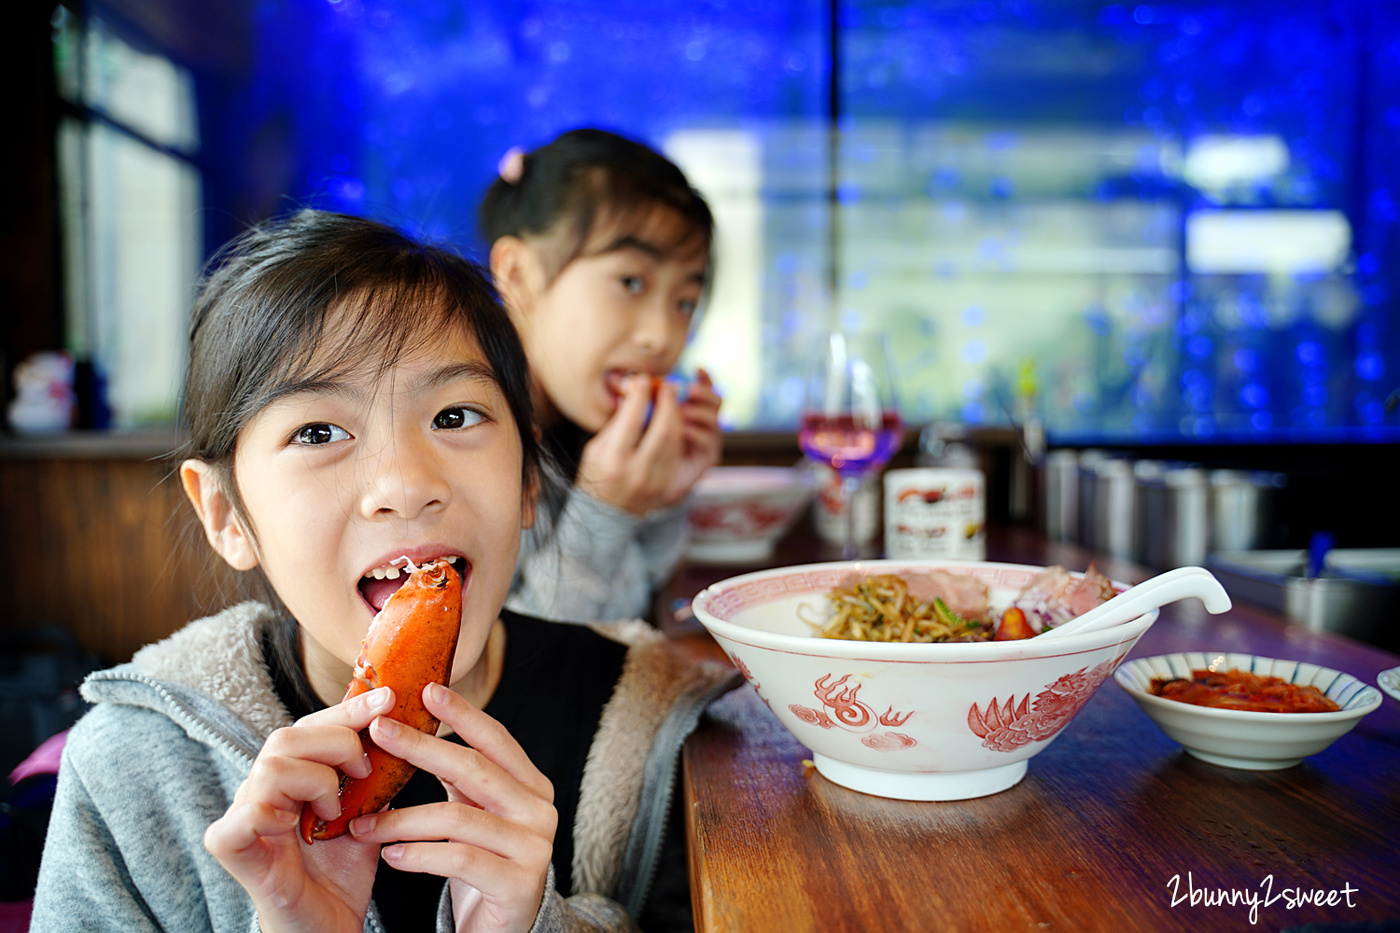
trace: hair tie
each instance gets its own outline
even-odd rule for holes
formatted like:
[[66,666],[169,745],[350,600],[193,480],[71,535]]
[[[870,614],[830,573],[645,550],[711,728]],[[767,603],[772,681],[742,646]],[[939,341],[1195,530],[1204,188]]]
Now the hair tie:
[[498,172],[503,181],[512,185],[517,184],[523,175],[525,154],[520,147],[511,147],[501,158],[498,164]]

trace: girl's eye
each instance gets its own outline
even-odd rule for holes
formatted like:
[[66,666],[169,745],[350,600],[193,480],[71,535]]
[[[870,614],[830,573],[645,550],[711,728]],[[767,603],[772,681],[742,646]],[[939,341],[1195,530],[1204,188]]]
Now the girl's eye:
[[482,414],[470,408],[462,407],[451,407],[440,411],[434,418],[432,424],[433,428],[439,430],[454,430],[466,428],[482,422],[486,419]]
[[321,445],[347,439],[351,436],[344,429],[330,423],[318,423],[302,426],[293,436],[293,442],[302,445]]
[[629,294],[636,295],[641,294],[645,288],[645,284],[643,280],[640,276],[623,276],[621,280],[623,287]]
[[693,299],[686,299],[679,302],[679,311],[687,317],[693,316],[698,307],[698,301]]

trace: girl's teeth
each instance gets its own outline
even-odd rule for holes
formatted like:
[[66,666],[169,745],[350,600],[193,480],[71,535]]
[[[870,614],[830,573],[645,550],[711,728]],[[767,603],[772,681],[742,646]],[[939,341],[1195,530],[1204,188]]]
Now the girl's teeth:
[[[394,565],[389,565],[382,567],[376,567],[364,575],[376,579],[398,579],[401,574],[408,571]],[[458,555],[437,558],[450,564],[457,564],[461,559]]]

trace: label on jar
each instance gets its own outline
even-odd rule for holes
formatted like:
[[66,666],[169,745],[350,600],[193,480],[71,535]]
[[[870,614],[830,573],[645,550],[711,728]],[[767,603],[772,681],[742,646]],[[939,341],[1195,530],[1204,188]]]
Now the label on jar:
[[985,479],[980,470],[957,468],[914,468],[888,471],[884,477],[885,555],[890,558],[985,560]]

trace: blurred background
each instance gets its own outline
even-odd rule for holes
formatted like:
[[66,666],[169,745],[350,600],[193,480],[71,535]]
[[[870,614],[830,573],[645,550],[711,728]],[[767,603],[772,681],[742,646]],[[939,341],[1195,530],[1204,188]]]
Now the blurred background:
[[[904,416],[913,431],[897,464],[914,460],[926,424],[971,439],[987,471],[989,520],[1046,518],[1026,466],[1054,449],[1287,474],[1266,545],[1304,546],[1320,528],[1350,547],[1394,545],[1400,333],[1400,8],[1393,0],[1177,0],[1153,4],[1073,0],[697,0],[418,0],[105,0],[16,3],[0,42],[14,81],[0,267],[0,366],[11,434],[43,433],[43,399],[73,387],[60,439],[0,438],[6,560],[79,554],[86,573],[62,593],[87,645],[119,657],[137,636],[113,635],[113,618],[186,615],[158,573],[133,581],[131,554],[182,567],[191,552],[170,547],[163,516],[181,505],[154,462],[174,435],[183,333],[193,284],[206,257],[251,222],[304,204],[374,216],[482,257],[473,213],[503,154],[583,124],[610,128],[652,143],[678,161],[716,208],[720,233],[716,287],[682,365],[711,369],[725,398],[728,461],[793,463],[799,399],[796,348],[808,332],[840,322],[892,334]],[[19,594],[38,616],[49,594]],[[40,401],[19,407],[25,384]]]
[[30,321],[4,335],[6,364],[36,349],[65,348],[92,370],[102,395],[84,400],[86,418],[121,428],[171,422],[190,286],[206,256],[250,221],[305,203],[381,218],[480,255],[473,209],[508,147],[539,145],[570,126],[601,125],[642,138],[673,156],[717,207],[721,235],[718,286],[686,361],[717,373],[731,429],[790,430],[797,420],[794,351],[805,331],[837,320],[876,326],[893,335],[907,419],[1009,425],[1034,414],[1055,443],[1393,442],[1400,422],[1384,408],[1400,367],[1395,276],[1400,272],[1400,6],[1378,0],[1331,3],[1225,0],[1124,4],[1065,0],[697,2],[383,2],[379,0],[96,0],[87,4],[33,5],[23,39],[38,99],[26,139],[36,171],[23,187],[43,225],[18,229],[29,287],[7,287],[5,315]]

